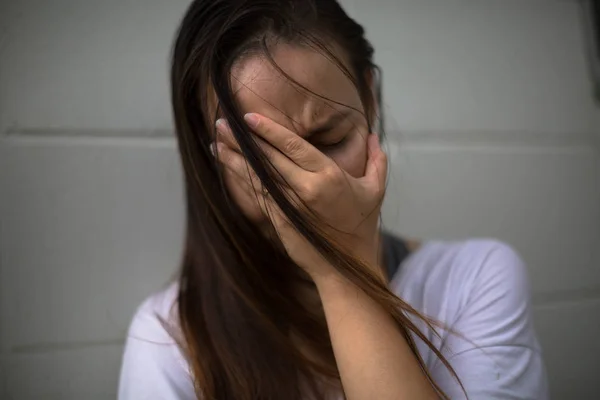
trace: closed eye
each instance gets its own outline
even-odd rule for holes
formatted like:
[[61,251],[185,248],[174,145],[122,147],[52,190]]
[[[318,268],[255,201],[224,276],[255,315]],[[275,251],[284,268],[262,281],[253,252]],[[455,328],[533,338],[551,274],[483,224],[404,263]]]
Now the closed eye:
[[309,130],[307,137],[312,136],[317,136],[333,130],[338,126],[351,115],[351,110],[344,110],[335,114],[327,121],[323,124],[319,126],[314,127]]
[[328,143],[322,143],[316,144],[317,147],[322,148],[332,149],[340,146],[344,144],[348,136],[344,136],[344,137],[337,141]]
[[321,140],[315,141],[313,145],[324,152],[336,150],[341,148],[347,143],[349,138],[352,136],[352,132],[357,128],[353,123],[350,128],[341,135],[336,135],[332,137],[328,140],[323,136],[327,136],[327,134],[321,134]]

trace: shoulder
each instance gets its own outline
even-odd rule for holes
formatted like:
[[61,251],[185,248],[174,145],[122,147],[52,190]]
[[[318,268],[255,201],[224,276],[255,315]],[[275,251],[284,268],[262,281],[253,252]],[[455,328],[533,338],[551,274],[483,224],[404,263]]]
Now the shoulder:
[[537,348],[531,313],[529,281],[526,266],[522,259],[512,247],[500,241],[491,239],[472,239],[458,242],[429,242],[407,259],[399,274],[392,282],[393,291],[420,312],[440,322],[452,331],[457,332],[469,340],[457,340],[450,338],[454,345],[453,352],[459,352],[473,348],[473,341],[477,346],[520,345]]
[[526,265],[518,253],[506,243],[493,239],[470,239],[457,242],[428,242],[408,258],[392,282],[392,289],[397,294],[423,313],[437,319],[450,326],[461,324],[461,328],[473,329],[477,324],[467,325],[475,320],[475,316],[494,319],[496,327],[502,318],[526,318],[530,305],[530,287]]
[[397,294],[419,298],[429,293],[447,294],[453,300],[459,302],[472,301],[471,295],[473,290],[489,288],[498,290],[502,287],[510,287],[518,290],[522,296],[529,296],[529,286],[526,267],[521,257],[510,245],[495,239],[471,239],[462,241],[450,242],[435,241],[423,243],[404,263],[399,273],[392,281],[392,287]]
[[164,290],[146,299],[138,308],[129,327],[124,350],[120,374],[118,399],[123,400],[173,398],[184,399],[195,399],[193,385],[188,365],[179,347],[180,331],[178,325],[176,301],[177,295],[177,285],[173,284]]
[[413,261],[429,263],[432,267],[445,263],[445,267],[452,268],[455,272],[468,270],[479,269],[491,258],[500,258],[512,263],[523,264],[515,249],[506,243],[496,239],[484,238],[474,238],[460,241],[431,241],[423,242],[412,254]]
[[[491,399],[512,397],[539,399],[547,399],[547,385],[542,355],[534,329],[531,310],[529,281],[526,266],[519,254],[510,246],[500,241],[491,239],[473,239],[459,242],[427,242],[402,265],[401,273],[393,282],[395,292],[419,311],[442,323],[445,328],[439,340],[424,327],[426,334],[450,361],[472,398],[487,398]],[[463,398],[461,390],[446,372],[427,348],[420,346],[420,351],[429,364],[436,377],[452,398]]]
[[523,259],[510,245],[496,239],[470,239],[458,242],[431,242],[426,244],[409,258],[403,275],[399,277],[399,291],[413,297],[415,301],[420,301],[428,307],[436,309],[425,310],[443,318],[445,324],[455,324],[466,320],[478,312],[482,312],[498,321],[507,314],[513,314],[518,311],[526,312],[530,301],[530,288],[527,269]]
[[138,340],[146,340],[160,343],[171,344],[175,342],[172,330],[177,330],[177,300],[178,284],[172,283],[165,289],[152,295],[144,300],[138,307],[132,319],[128,333],[128,338]]

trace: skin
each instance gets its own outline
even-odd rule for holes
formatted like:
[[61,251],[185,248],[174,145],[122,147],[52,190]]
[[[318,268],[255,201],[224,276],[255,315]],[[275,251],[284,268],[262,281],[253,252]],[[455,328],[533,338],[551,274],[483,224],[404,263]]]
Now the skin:
[[[280,45],[271,53],[278,66],[300,84],[323,97],[319,98],[294,85],[279,73],[267,59],[258,56],[245,58],[235,64],[232,75],[232,85],[241,109],[245,113],[255,112],[269,118],[302,137],[333,160],[337,165],[352,177],[363,177],[367,160],[367,148],[368,126],[363,106],[356,88],[340,70],[337,66],[321,54],[306,48]],[[231,176],[225,176],[228,189],[245,214],[259,226],[266,226],[267,220],[254,196],[248,196],[235,182]],[[417,250],[421,246],[419,241],[404,239],[410,252]],[[333,50],[338,58],[345,62],[345,54],[334,46]]]
[[[246,121],[255,133],[255,138],[265,154],[293,188],[295,192],[324,222],[321,228],[355,256],[365,261],[367,267],[377,274],[379,246],[377,221],[387,173],[387,160],[376,135],[369,134],[358,94],[353,86],[336,66],[321,55],[309,49],[280,45],[274,52],[275,61],[293,78],[319,94],[359,109],[346,114],[321,133],[314,133],[348,109],[305,94],[280,77],[269,63],[256,56],[242,60],[233,72],[238,98],[246,115]],[[270,217],[290,256],[315,282],[328,326],[344,392],[348,400],[387,399],[430,399],[437,398],[392,317],[365,293],[338,273],[287,221],[266,193],[262,191],[257,177],[249,170],[225,121],[217,122],[218,132],[215,149],[225,169],[228,188],[245,213],[260,226]],[[344,144],[334,147],[326,146],[340,141]]]
[[[320,54],[305,48],[279,46],[273,52],[273,56],[279,66],[300,84],[333,101],[326,101],[302,90],[291,83],[276,70],[268,60],[259,56],[245,58],[236,64],[233,71],[232,86],[243,113],[255,112],[269,118],[305,139],[331,158],[341,168],[354,177],[361,177],[364,173],[367,159],[367,142],[368,130],[363,108],[358,93],[352,84],[335,65]],[[266,219],[255,199],[249,198],[232,184],[230,179],[227,186],[248,217],[257,223],[264,223]],[[345,141],[337,146],[332,146],[341,140]],[[331,128],[324,131],[318,131],[328,126]],[[333,103],[344,103],[347,107]],[[357,108],[360,112],[350,109]]]

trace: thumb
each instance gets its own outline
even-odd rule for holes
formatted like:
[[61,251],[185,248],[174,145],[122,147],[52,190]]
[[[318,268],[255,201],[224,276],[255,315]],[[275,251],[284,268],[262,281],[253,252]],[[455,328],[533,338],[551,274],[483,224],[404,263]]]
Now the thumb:
[[387,156],[381,148],[377,134],[373,133],[369,135],[367,140],[368,152],[368,156],[364,179],[370,183],[377,185],[382,189],[384,188],[386,183],[388,163],[387,162]]

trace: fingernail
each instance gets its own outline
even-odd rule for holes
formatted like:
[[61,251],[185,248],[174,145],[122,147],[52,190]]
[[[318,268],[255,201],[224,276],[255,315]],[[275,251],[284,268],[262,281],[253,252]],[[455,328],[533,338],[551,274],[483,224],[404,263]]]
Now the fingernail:
[[217,144],[214,142],[213,142],[209,145],[209,149],[212,155],[215,156],[217,149]]
[[229,128],[228,127],[226,120],[222,118],[219,118],[216,122],[215,124],[217,129],[221,131],[225,131]]
[[247,122],[249,126],[254,128],[255,127],[257,126],[259,122],[259,118],[256,114],[252,113],[248,113],[244,115],[244,116],[245,121]]

